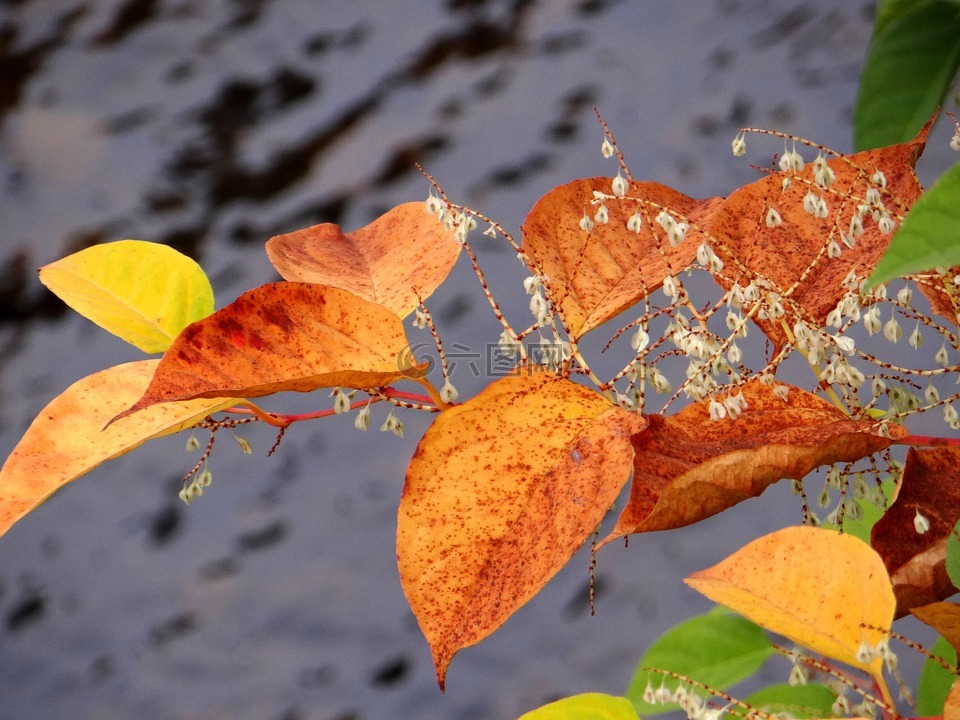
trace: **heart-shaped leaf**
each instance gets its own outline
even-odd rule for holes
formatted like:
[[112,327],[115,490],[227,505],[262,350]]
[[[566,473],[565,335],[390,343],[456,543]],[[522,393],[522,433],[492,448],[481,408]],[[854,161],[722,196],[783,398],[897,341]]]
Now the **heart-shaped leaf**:
[[321,284],[345,289],[360,297],[383,306],[402,317],[406,316],[431,294],[445,280],[457,259],[461,246],[435,215],[426,213],[422,201],[398,205],[365,227],[344,234],[337,224],[325,223],[271,238],[266,245],[266,251],[273,265],[286,280]]

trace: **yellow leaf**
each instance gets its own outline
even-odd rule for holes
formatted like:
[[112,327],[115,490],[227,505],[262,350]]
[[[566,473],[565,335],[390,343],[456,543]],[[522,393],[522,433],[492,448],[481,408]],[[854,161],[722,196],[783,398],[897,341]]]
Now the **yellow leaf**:
[[57,261],[40,269],[40,280],[69,306],[88,319],[147,353],[163,352],[185,326],[212,313],[214,306],[213,293],[208,279],[198,264],[188,257],[165,245],[135,240],[122,240],[93,246]]
[[803,526],[787,528],[757,539],[712,568],[691,575],[685,581],[707,597],[732,609],[760,625],[818,653],[869,672],[882,684],[882,659],[878,658],[863,663],[856,658],[863,643],[872,648],[887,636],[893,619],[896,603],[888,574],[879,555],[860,539],[821,528]]
[[483,639],[540,590],[592,533],[629,477],[632,458],[630,435],[644,428],[644,418],[620,409],[592,390],[545,371],[533,376],[512,376],[495,381],[476,397],[441,413],[423,437],[409,465],[399,509],[397,544],[399,570],[404,591],[432,650],[441,689],[452,654]]
[[623,697],[618,697],[597,693],[586,693],[556,701],[524,714],[518,720],[639,720],[637,713],[630,701]]
[[943,720],[960,720],[960,678],[952,686],[945,701],[944,706]]
[[243,401],[235,399],[208,399],[164,404],[149,408],[136,416],[120,420],[103,429],[110,419],[140,397],[154,373],[159,360],[146,360],[112,367],[79,380],[52,401],[40,412],[0,470],[0,534],[5,533],[17,520],[37,506],[57,489],[106,461],[130,451],[150,439],[175,432],[193,425],[208,415]]

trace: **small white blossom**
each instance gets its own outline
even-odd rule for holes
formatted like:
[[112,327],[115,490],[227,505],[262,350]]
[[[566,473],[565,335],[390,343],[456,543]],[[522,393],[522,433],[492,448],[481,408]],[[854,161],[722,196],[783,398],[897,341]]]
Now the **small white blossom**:
[[626,180],[619,171],[612,182],[612,192],[615,197],[625,197],[628,188],[628,184]]
[[538,276],[532,276],[525,279],[523,283],[526,294],[533,295],[542,287],[542,279]]
[[809,214],[815,215],[817,211],[818,201],[818,197],[812,190],[808,190],[803,199],[803,210]]
[[895,224],[893,220],[888,214],[885,213],[881,215],[878,223],[878,227],[881,233],[886,234],[890,234],[895,229]]
[[917,533],[922,534],[926,533],[930,528],[930,524],[928,519],[920,513],[919,509],[917,509],[914,520],[914,526]]
[[744,155],[746,149],[745,145],[744,132],[739,132],[732,142],[732,152],[735,157],[740,157]]
[[355,418],[354,423],[355,428],[362,431],[366,431],[369,427],[371,409],[371,405],[369,402],[358,412]]
[[609,139],[605,137],[601,145],[601,153],[603,157],[608,159],[613,156],[614,152],[614,148]]
[[334,398],[334,410],[335,414],[341,414],[350,410],[350,403],[349,396],[343,392],[341,388],[335,388],[332,394]]
[[928,384],[926,388],[924,393],[924,397],[927,403],[932,405],[938,402],[940,398],[939,393],[936,387],[932,384]]
[[722,419],[727,416],[727,411],[724,405],[713,398],[709,404],[709,413],[711,421],[716,421]]
[[891,316],[891,319],[884,324],[883,329],[883,333],[886,339],[892,343],[896,343],[902,336],[902,329],[895,316]]
[[789,394],[789,386],[782,384],[776,384],[773,388],[773,393],[780,399],[785,402],[787,402]]
[[609,219],[608,211],[606,205],[600,205],[597,211],[594,216],[594,220],[599,224],[606,224]]
[[427,328],[429,324],[427,316],[423,312],[421,309],[416,309],[411,324],[415,327],[419,329],[423,329]]
[[200,446],[199,442],[195,435],[191,433],[191,434],[186,443],[185,448],[187,452],[191,452],[197,450]]
[[652,368],[650,372],[650,381],[655,391],[659,394],[669,394],[673,392],[673,388],[672,385],[663,373],[658,368]]
[[770,207],[766,213],[765,222],[766,226],[769,228],[779,227],[782,223],[782,219],[779,213],[774,208]]
[[391,411],[380,428],[381,432],[386,432],[388,431],[399,437],[403,438],[403,433],[404,423],[397,418],[393,410]]
[[951,138],[949,144],[950,148],[955,151],[960,151],[960,130],[957,130]]
[[742,356],[741,351],[735,342],[731,342],[728,348],[727,353],[727,358],[730,363],[735,365],[740,363]]
[[638,353],[642,352],[647,346],[649,342],[649,336],[642,326],[638,326],[636,331],[631,338],[631,348]]
[[589,233],[595,228],[595,224],[591,218],[585,213],[584,214],[579,222],[579,227],[585,232]]
[[439,392],[441,399],[444,403],[455,403],[458,397],[458,392],[454,386],[451,383],[449,379],[447,379]]
[[922,335],[919,329],[919,321],[917,321],[914,331],[911,334],[908,340],[910,346],[915,349],[919,349],[923,344],[924,340]]
[[944,407],[944,420],[952,430],[960,429],[960,416],[952,404],[947,403]]
[[829,258],[836,258],[840,257],[842,253],[840,245],[836,241],[835,239],[831,239],[828,245],[827,250],[827,254]]
[[639,234],[642,226],[642,218],[638,210],[628,219],[627,224],[627,229],[635,233]]
[[944,341],[941,347],[938,351],[935,356],[935,360],[937,364],[944,368],[948,367],[949,363],[948,355]]
[[863,316],[864,325],[870,337],[882,329],[879,312],[879,310],[874,304]]
[[482,235],[492,238],[497,238],[497,232],[496,227],[492,224],[490,224],[487,229],[483,231]]
[[828,164],[821,151],[814,161],[813,165],[814,169],[814,179],[816,184],[821,187],[826,188],[830,186],[835,178],[835,174]]
[[425,211],[429,214],[434,215],[439,217],[442,212],[443,212],[444,208],[442,201],[431,192],[425,202]]

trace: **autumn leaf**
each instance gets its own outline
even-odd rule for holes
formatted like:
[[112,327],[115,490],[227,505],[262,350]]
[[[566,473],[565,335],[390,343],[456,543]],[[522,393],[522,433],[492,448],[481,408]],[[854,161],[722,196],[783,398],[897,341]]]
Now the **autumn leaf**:
[[926,624],[932,627],[952,645],[954,649],[960,651],[960,605],[948,602],[936,602],[924,606],[912,608],[909,612]]
[[[707,227],[715,252],[724,263],[724,269],[713,277],[727,290],[736,282],[743,286],[761,274],[781,297],[798,304],[802,315],[812,325],[823,328],[826,318],[846,292],[842,281],[854,270],[862,279],[876,264],[888,246],[892,235],[884,233],[869,214],[863,219],[863,231],[850,249],[842,239],[850,230],[851,217],[865,201],[868,188],[878,186],[869,179],[878,169],[884,173],[885,187],[877,192],[890,215],[904,214],[923,191],[912,169],[926,142],[932,119],[911,142],[835,158],[826,163],[836,177],[826,190],[816,186],[812,161],[785,190],[782,184],[786,173],[776,172],[733,192],[710,217]],[[786,334],[778,322],[754,318],[777,348],[787,341]],[[808,193],[825,201],[827,212],[821,219],[807,211],[804,199]],[[830,259],[825,251],[829,238],[836,242],[841,255]],[[767,222],[771,208],[779,215],[779,224]]]
[[398,368],[398,359],[407,343],[400,318],[385,308],[340,289],[305,283],[283,282],[264,285],[241,295],[234,303],[187,327],[161,359],[155,375],[142,397],[118,418],[157,403],[206,397],[257,397],[283,391],[307,392],[324,387],[368,388],[384,386],[412,373],[417,368]]
[[[694,260],[699,242],[697,230],[688,230],[686,241],[673,248],[661,227],[654,219],[659,213],[655,205],[669,208],[692,223],[700,221],[719,203],[720,199],[696,200],[660,184],[649,182],[631,182],[624,199],[605,203],[609,217],[606,223],[596,223],[588,233],[579,224],[585,214],[592,220],[598,208],[592,203],[595,191],[611,194],[611,179],[599,177],[576,180],[548,191],[534,206],[523,223],[523,248],[544,276],[567,330],[574,339],[601,325],[661,286],[666,275],[676,275]],[[638,232],[628,228],[628,221],[638,210],[642,219]],[[643,198],[643,204],[632,198]]]
[[579,695],[561,699],[524,714],[517,720],[639,720],[639,717],[630,702],[626,698],[597,693],[586,693]]
[[175,432],[191,426],[211,414],[242,401],[229,398],[191,400],[154,406],[135,416],[118,421],[104,429],[105,424],[115,415],[140,397],[153,375],[160,360],[146,360],[109,368],[81,379],[49,403],[37,416],[0,470],[0,534],[5,533],[17,520],[37,506],[56,490],[102,463],[132,450],[150,439]]
[[497,380],[472,399],[439,415],[422,439],[410,463],[399,508],[397,548],[401,582],[412,609],[431,648],[441,689],[452,655],[488,636],[545,584],[593,532],[629,477],[632,452],[628,436],[644,427],[643,418],[620,409],[592,390],[546,372]]
[[888,635],[896,603],[883,562],[871,547],[859,539],[821,528],[801,526],[787,528],[757,539],[711,568],[693,574],[684,581],[712,600],[726,605],[764,628],[784,636],[814,652],[867,671],[885,688],[882,676],[883,660],[879,656],[865,663],[857,656],[863,644],[873,648]]
[[960,678],[957,679],[951,687],[944,704],[943,720],[960,720]]
[[124,240],[89,247],[39,269],[40,280],[70,307],[93,322],[147,353],[163,352],[185,326],[212,313],[214,308],[213,292],[206,275],[195,261],[165,245],[135,240]]
[[461,246],[435,215],[426,213],[422,201],[398,205],[368,225],[352,232],[344,233],[337,224],[325,223],[271,238],[266,245],[267,254],[277,271],[288,281],[308,282],[341,288],[369,301],[380,304],[402,317],[407,316],[444,281],[458,257]]
[[[871,536],[871,544],[882,557],[891,576],[898,603],[898,616],[904,615],[911,609],[944,599],[956,591],[947,572],[945,562],[947,540],[954,526],[960,518],[960,447],[938,447],[923,449],[909,448],[898,493],[892,506],[874,526]],[[922,533],[917,530],[917,513],[929,523],[929,529]]]
[[[888,447],[894,440],[877,435],[875,421],[853,420],[826,401],[802,389],[786,386],[789,392],[786,401],[777,396],[774,387],[753,379],[741,388],[747,406],[738,419],[711,420],[707,404],[696,402],[670,417],[650,416],[646,430],[634,436],[634,475],[629,501],[605,543],[626,534],[682,527],[715,514],[746,499],[759,495],[772,483],[785,478],[800,479],[819,465],[854,461]],[[901,425],[889,425],[892,438],[907,434]]]

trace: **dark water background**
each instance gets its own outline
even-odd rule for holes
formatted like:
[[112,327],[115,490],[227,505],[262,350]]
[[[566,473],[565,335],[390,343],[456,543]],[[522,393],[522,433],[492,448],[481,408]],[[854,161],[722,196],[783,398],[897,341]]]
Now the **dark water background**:
[[[516,230],[530,206],[545,190],[572,178],[615,171],[599,154],[601,135],[591,107],[600,106],[637,177],[665,182],[692,196],[724,195],[757,174],[730,154],[730,140],[740,124],[774,127],[850,151],[852,102],[872,20],[872,3],[736,1],[480,0],[318,1],[290,0],[7,0],[0,4],[0,450],[4,457],[42,405],[82,375],[140,355],[61,307],[36,282],[35,268],[86,244],[129,237],[165,242],[197,258],[211,275],[220,307],[244,290],[276,278],[261,248],[268,236],[325,220],[356,228],[396,203],[425,197],[427,186],[411,165],[419,159],[452,195]],[[63,490],[0,540],[0,718],[211,720],[347,720],[511,718],[556,696],[591,690],[622,693],[645,646],[668,626],[709,605],[681,583],[683,575],[714,563],[747,540],[800,517],[796,502],[781,488],[689,530],[638,538],[599,554],[597,617],[590,618],[586,602],[588,556],[581,552],[542,593],[488,640],[454,658],[445,697],[437,689],[428,651],[399,588],[394,548],[395,516],[404,467],[428,418],[407,414],[407,438],[378,434],[361,435],[348,417],[294,427],[273,459],[264,458],[273,436],[261,428],[246,432],[257,454],[246,458],[224,435],[213,457],[214,486],[188,510],[175,498],[180,476],[194,463],[178,435],[108,464]],[[460,265],[430,303],[448,342],[487,343],[498,333],[468,266]],[[476,246],[513,318],[526,318],[521,269],[504,246],[482,238]],[[315,409],[330,402],[321,395],[280,399],[277,409]],[[482,385],[466,364],[455,380],[465,396]],[[748,159],[765,164],[778,148],[749,141]]]

